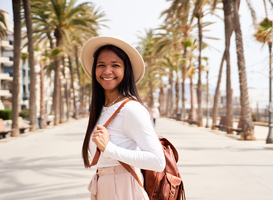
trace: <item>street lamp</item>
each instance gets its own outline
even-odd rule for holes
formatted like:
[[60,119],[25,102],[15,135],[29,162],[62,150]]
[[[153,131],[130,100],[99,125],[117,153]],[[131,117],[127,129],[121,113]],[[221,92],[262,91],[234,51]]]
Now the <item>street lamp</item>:
[[273,139],[272,128],[273,127],[272,120],[272,110],[273,112],[272,103],[272,67],[271,69],[272,58],[271,54],[272,50],[272,42],[268,42],[269,50],[269,108],[268,110],[269,116],[268,120],[269,119],[268,123],[269,129],[268,135],[266,141],[266,143],[273,143]]

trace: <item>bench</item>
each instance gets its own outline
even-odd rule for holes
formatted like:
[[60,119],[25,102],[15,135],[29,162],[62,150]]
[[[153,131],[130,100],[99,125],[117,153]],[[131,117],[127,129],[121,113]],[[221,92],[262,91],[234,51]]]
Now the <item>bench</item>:
[[215,125],[215,128],[216,126],[219,130],[223,131],[226,131],[226,116],[221,116],[220,119],[219,125]]
[[6,138],[6,135],[12,130],[6,130],[3,120],[3,119],[0,118],[0,140],[2,138]]
[[26,133],[25,132],[25,130],[29,128],[31,126],[25,126],[24,122],[22,117],[18,117],[18,128],[19,126],[20,134]]
[[236,131],[237,135],[241,135],[240,134],[242,131],[242,119],[240,116],[237,128],[234,128],[231,130]]

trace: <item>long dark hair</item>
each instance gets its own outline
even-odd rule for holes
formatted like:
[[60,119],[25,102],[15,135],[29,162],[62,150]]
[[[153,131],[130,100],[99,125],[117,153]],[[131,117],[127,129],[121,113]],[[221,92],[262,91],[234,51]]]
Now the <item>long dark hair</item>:
[[135,80],[132,68],[131,63],[127,54],[121,49],[115,46],[111,45],[106,45],[99,48],[94,54],[94,60],[92,68],[92,98],[90,108],[90,112],[89,121],[82,149],[82,155],[85,167],[88,168],[90,167],[89,154],[88,155],[90,139],[94,128],[101,113],[105,100],[104,91],[101,85],[97,81],[95,77],[96,67],[97,60],[98,56],[102,50],[107,49],[113,51],[124,63],[125,68],[124,71],[124,76],[121,82],[118,87],[119,93],[124,97],[130,98],[134,99],[138,101],[142,104],[142,102],[140,98],[136,87]]

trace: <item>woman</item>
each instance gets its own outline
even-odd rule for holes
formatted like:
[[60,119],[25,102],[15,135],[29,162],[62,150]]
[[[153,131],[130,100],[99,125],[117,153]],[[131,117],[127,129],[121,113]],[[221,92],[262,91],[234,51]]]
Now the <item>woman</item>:
[[[91,39],[84,44],[81,54],[81,60],[83,68],[89,77],[92,78],[92,101],[91,101],[89,122],[83,145],[82,153],[85,167],[90,167],[90,162],[93,158],[97,147],[102,152],[96,166],[97,171],[90,183],[88,188],[91,193],[91,199],[104,200],[108,199],[129,200],[148,199],[147,195],[144,190],[135,179],[119,162],[120,161],[133,167],[139,178],[143,180],[140,169],[146,169],[156,171],[163,171],[165,167],[165,159],[161,145],[155,133],[150,120],[150,116],[148,110],[143,106],[135,85],[142,79],[145,69],[144,62],[141,56],[132,46],[120,39],[113,37],[100,36]],[[124,105],[120,111],[106,129],[103,125],[126,99],[134,99]]]

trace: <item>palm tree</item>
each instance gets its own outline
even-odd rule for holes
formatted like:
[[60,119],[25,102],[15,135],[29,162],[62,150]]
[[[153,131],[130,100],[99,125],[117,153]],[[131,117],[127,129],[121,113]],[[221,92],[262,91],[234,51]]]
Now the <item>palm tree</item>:
[[42,60],[40,60],[40,117],[39,115],[41,122],[41,128],[42,128],[46,127],[44,125],[46,124],[44,119],[45,111],[44,94],[44,64]]
[[78,119],[78,115],[76,103],[76,98],[74,84],[74,72],[72,64],[72,61],[70,56],[68,56],[68,59],[70,72],[71,86],[70,86],[73,98],[73,104],[74,109],[73,111],[75,120],[76,119]]
[[[170,7],[166,10],[162,12],[161,16],[166,15],[165,22],[166,25],[161,27],[161,29],[167,30],[167,34],[171,33],[175,35],[177,37],[172,37],[172,42],[169,42],[163,39],[163,43],[162,41],[160,41],[161,45],[158,49],[164,50],[164,45],[166,50],[167,49],[168,49],[175,46],[176,47],[180,46],[183,50],[183,63],[182,61],[180,72],[181,70],[181,75],[182,79],[181,84],[181,97],[182,101],[181,114],[181,119],[185,119],[186,115],[185,102],[185,82],[187,70],[186,71],[187,59],[187,50],[189,38],[191,37],[192,25],[188,23],[189,13],[190,9],[187,9],[182,10],[182,9],[181,5],[180,7],[178,3],[182,1],[173,1],[173,2]],[[165,38],[163,34],[163,38]],[[182,13],[181,10],[183,11]]]
[[[220,86],[224,61],[230,57],[228,54],[226,57],[225,51],[229,49],[230,44],[229,46],[231,36],[234,30],[231,15],[231,8],[230,1],[223,1],[225,17],[224,19],[225,23],[225,36],[226,44],[228,44],[223,54],[219,70],[218,80],[217,82],[217,86],[215,90],[214,101],[212,115],[212,130],[218,129],[216,127],[218,115],[218,102],[220,90]],[[229,65],[230,61],[227,61],[227,72],[227,77],[229,77],[227,80],[227,115],[231,117],[228,117],[228,121],[229,127],[232,127],[232,122],[231,118],[232,114],[229,111],[233,110],[231,109],[232,101],[231,103],[232,95],[230,84],[230,69]],[[256,16],[255,12],[249,0],[245,1],[247,2],[248,7],[251,12],[252,19],[255,25]],[[217,2],[216,0],[215,0],[213,8],[213,10],[215,10]],[[228,133],[232,133],[232,132],[229,128],[227,131]]]
[[214,130],[215,130],[217,129],[216,124],[217,126],[218,110],[218,106],[220,91],[220,87],[222,76],[222,72],[224,64],[225,58],[226,58],[225,53],[226,52],[224,52],[222,57],[220,66],[218,76],[217,85],[215,91],[213,107],[212,114],[212,125],[211,129]]
[[233,115],[232,94],[231,81],[231,77],[230,54],[229,50],[230,48],[230,40],[232,32],[232,23],[231,8],[231,4],[230,0],[223,0],[224,19],[225,29],[225,51],[224,56],[225,54],[226,68],[227,66],[226,75],[226,96],[227,100],[226,111],[226,130],[228,134],[232,134],[233,132],[232,127],[233,129]]
[[32,27],[32,22],[30,0],[23,0],[24,11],[26,23],[27,31],[28,43],[28,47],[29,59],[28,57],[30,72],[30,88],[29,107],[29,113],[30,127],[29,131],[35,131],[36,129],[36,88],[35,90],[36,84],[36,77],[34,65],[34,56],[33,39],[32,34],[33,36]]
[[247,82],[247,78],[246,71],[244,53],[242,35],[241,27],[240,23],[239,14],[239,6],[240,0],[232,0],[233,2],[233,20],[235,33],[236,41],[237,56],[238,66],[239,75],[240,89],[240,95],[242,119],[242,131],[241,138],[244,140],[253,140],[255,139],[254,134],[254,127],[252,119],[249,101]]
[[158,60],[158,64],[163,67],[165,68],[165,72],[168,77],[168,83],[169,83],[167,87],[168,91],[167,89],[166,109],[166,116],[169,117],[173,117],[175,112],[174,108],[173,97],[173,90],[174,80],[173,82],[174,76],[174,71],[177,71],[177,67],[173,61],[173,57],[171,55],[169,51],[168,53]]
[[188,55],[189,65],[186,71],[187,71],[187,77],[189,77],[190,81],[190,102],[191,106],[187,121],[191,124],[194,121],[196,121],[195,116],[196,118],[196,114],[194,106],[194,91],[193,76],[195,75],[196,71],[196,70],[194,67],[194,63],[193,59],[196,59],[196,56],[194,52],[198,49],[197,48],[196,40],[193,41],[189,40],[187,45],[189,50]]
[[[272,85],[271,87],[272,81],[272,55],[273,29],[273,21],[268,19],[267,9],[266,6],[266,2],[264,1],[265,8],[266,12],[266,17],[259,25],[255,34],[256,39],[260,42],[262,43],[266,43],[268,44],[269,54],[269,105],[272,105]],[[266,141],[266,143],[273,143],[273,138],[271,125],[272,121],[272,112],[270,106],[269,107],[269,132]]]
[[13,0],[12,3],[13,8],[14,28],[14,51],[13,49],[14,54],[13,69],[13,74],[12,95],[12,127],[11,136],[19,136],[18,118],[19,116],[19,87],[20,89],[19,80],[19,66],[21,50],[20,51],[21,41],[21,16],[20,18],[21,1],[19,0]]
[[77,70],[78,79],[80,88],[79,91],[80,109],[81,117],[82,117],[84,108],[83,101],[84,95],[84,91],[83,87],[84,88],[82,84],[81,85],[82,78],[81,80],[81,75],[79,63],[78,58],[78,48],[75,44],[74,49],[75,55],[75,59]]
[[156,64],[157,55],[155,54],[153,46],[154,46],[156,42],[160,39],[154,32],[156,32],[152,29],[145,31],[145,36],[143,37],[139,36],[140,41],[137,48],[142,55],[143,58],[146,66],[146,70],[143,81],[141,81],[139,85],[138,83],[138,87],[140,90],[144,87],[148,87],[149,89],[149,105],[151,108],[154,104],[154,98],[153,94],[155,89],[160,82],[158,79],[155,79],[155,75],[162,72],[160,72],[161,66]]
[[[74,31],[76,30],[81,33],[87,33],[94,32],[92,25],[98,26],[98,22],[99,16],[96,16],[96,12],[93,12],[94,8],[93,4],[87,3],[82,3],[76,6],[76,0],[66,1],[68,0],[48,0],[47,3],[43,3],[40,7],[40,9],[34,9],[40,14],[36,16],[35,21],[38,24],[42,25],[40,29],[44,32],[47,37],[51,37],[50,30],[53,30],[53,34],[56,40],[55,46],[62,49],[63,45],[63,38],[69,38],[68,36]],[[58,124],[59,113],[60,91],[60,57],[58,56],[54,58],[55,68],[54,88],[53,103],[54,107],[53,108],[55,117],[54,120],[54,125]],[[39,1],[35,2],[39,4]],[[45,20],[44,17],[48,17]],[[39,27],[36,28],[39,29]]]
[[198,35],[198,47],[199,51],[198,64],[198,85],[197,92],[198,106],[198,110],[197,125],[199,126],[203,126],[202,117],[202,109],[201,105],[202,101],[202,92],[201,85],[202,87],[201,77],[202,65],[201,60],[202,62],[203,36],[203,28],[204,26],[203,21],[203,17],[207,14],[211,13],[211,9],[207,13],[205,7],[207,5],[211,6],[214,2],[214,6],[216,4],[217,0],[175,0],[171,5],[170,10],[169,8],[169,13],[175,17],[177,16],[179,17],[184,15],[188,16],[189,9],[191,14],[188,24],[191,26],[195,17],[197,19]]
[[[190,79],[190,104],[191,106],[190,111],[188,117],[188,122],[191,124],[194,120],[195,122],[196,111],[195,113],[194,102],[194,90],[193,77],[195,73],[195,70],[192,66],[190,70],[189,70],[187,75]],[[192,59],[190,61],[190,65],[193,66]]]
[[7,26],[6,23],[4,14],[0,11],[0,22],[4,25],[0,25],[0,37],[1,39],[5,38],[7,34],[6,31]]
[[159,108],[160,114],[161,116],[165,116],[166,114],[166,104],[165,100],[164,87],[164,83],[162,79],[162,77],[160,77],[161,83],[160,81],[159,91],[160,89],[159,94],[159,104],[160,104]]

